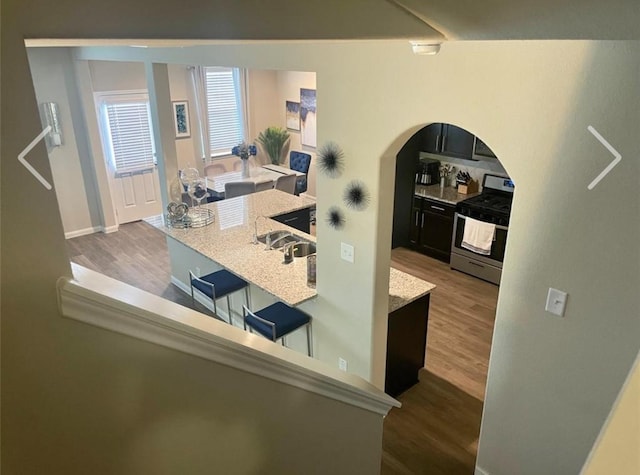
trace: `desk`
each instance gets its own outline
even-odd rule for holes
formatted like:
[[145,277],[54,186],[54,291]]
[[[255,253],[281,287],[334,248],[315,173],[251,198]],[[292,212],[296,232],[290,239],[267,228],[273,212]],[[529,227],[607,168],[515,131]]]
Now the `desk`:
[[249,177],[243,177],[241,171],[229,172],[213,176],[207,176],[207,187],[209,192],[212,196],[223,197],[225,190],[225,184],[231,182],[241,182],[250,181],[257,183],[268,181],[276,181],[278,177],[289,174],[304,175],[298,172],[282,167],[271,165],[271,167],[277,167],[277,170],[267,168],[267,166],[250,168],[250,173]]

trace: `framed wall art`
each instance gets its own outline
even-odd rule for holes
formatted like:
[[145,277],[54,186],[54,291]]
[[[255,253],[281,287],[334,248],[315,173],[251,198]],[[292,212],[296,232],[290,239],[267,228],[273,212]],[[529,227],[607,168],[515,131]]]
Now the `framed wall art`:
[[317,143],[316,132],[316,116],[317,112],[316,107],[316,90],[306,89],[300,88],[300,111],[301,133],[301,141],[302,145],[316,148]]
[[286,128],[293,131],[300,131],[300,103],[298,102],[286,101]]
[[191,136],[190,131],[189,114],[188,101],[172,101],[174,115],[175,135],[176,138],[187,138]]

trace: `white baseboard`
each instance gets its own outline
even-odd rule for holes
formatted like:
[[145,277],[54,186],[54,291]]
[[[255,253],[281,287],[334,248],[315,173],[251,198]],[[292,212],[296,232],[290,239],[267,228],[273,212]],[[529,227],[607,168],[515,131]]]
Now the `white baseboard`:
[[474,475],[490,475],[486,471],[477,466],[476,466],[474,471]]
[[106,226],[102,226],[98,229],[105,234],[110,233],[117,232],[119,228],[119,226],[117,225],[112,225],[114,226],[110,226],[104,227]]
[[86,235],[92,234],[102,230],[102,226],[98,226],[96,227],[91,227],[73,231],[69,232],[65,232],[65,239],[69,239]]

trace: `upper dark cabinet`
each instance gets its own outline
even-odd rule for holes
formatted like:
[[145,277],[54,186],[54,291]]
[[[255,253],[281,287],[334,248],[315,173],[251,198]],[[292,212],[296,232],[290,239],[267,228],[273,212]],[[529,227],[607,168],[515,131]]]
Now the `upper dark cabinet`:
[[497,157],[493,152],[483,141],[476,137],[475,139],[474,154],[474,158],[478,159],[489,158],[496,159]]
[[423,134],[422,147],[423,152],[435,153],[441,153],[442,129],[444,124],[436,123],[428,126],[422,130]]
[[423,129],[423,151],[436,154],[440,154],[458,158],[468,159],[472,159],[473,155],[474,141],[474,136],[465,130],[461,128],[448,124],[435,123],[428,126]]

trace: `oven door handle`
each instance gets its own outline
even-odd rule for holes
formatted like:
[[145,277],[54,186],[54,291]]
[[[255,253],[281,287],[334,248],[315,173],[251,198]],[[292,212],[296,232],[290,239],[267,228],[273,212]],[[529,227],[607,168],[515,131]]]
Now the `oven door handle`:
[[[507,231],[508,231],[508,227],[500,225],[495,225],[496,229]],[[458,213],[456,213],[457,218],[458,217],[466,220],[466,216],[462,215]]]

